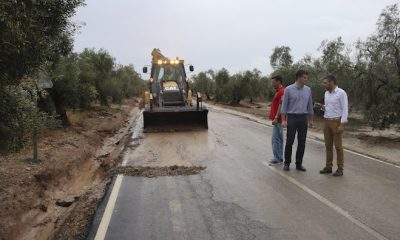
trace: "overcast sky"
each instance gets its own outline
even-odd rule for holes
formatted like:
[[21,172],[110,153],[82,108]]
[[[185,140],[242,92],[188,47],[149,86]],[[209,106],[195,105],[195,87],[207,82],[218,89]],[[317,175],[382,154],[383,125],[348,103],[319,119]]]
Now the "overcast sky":
[[257,68],[265,74],[270,74],[269,56],[276,45],[286,45],[291,47],[295,61],[307,54],[318,56],[318,48],[322,40],[335,38],[341,35],[346,43],[353,43],[359,38],[363,39],[375,30],[375,24],[382,9],[387,5],[399,2],[394,0],[336,0],[332,1],[310,0],[297,1],[291,0],[191,0],[86,0],[86,6],[80,8],[74,18],[74,22],[85,23],[75,37],[75,51],[80,51],[86,48],[104,48],[122,64],[133,64],[138,71],[151,61],[151,49],[160,48],[163,54],[171,58],[177,56],[194,65],[196,72],[203,70],[226,68],[232,73],[249,69]]

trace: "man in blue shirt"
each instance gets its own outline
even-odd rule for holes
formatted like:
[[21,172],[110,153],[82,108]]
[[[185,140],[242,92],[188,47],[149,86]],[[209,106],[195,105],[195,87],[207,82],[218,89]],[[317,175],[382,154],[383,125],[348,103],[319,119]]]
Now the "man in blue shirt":
[[306,171],[302,164],[305,148],[309,119],[310,121],[310,126],[313,127],[313,106],[311,88],[305,85],[305,84],[308,79],[308,73],[303,70],[299,70],[296,74],[296,79],[295,83],[288,86],[285,90],[283,98],[281,110],[282,118],[282,126],[287,128],[287,138],[285,148],[285,157],[284,170],[288,172],[291,161],[292,149],[296,133],[297,131],[298,144],[296,154],[296,169],[300,171]]

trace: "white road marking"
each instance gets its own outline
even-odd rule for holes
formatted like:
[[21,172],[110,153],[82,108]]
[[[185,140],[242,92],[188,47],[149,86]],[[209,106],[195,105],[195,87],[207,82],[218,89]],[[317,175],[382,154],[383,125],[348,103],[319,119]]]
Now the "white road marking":
[[[383,240],[389,240],[382,235],[353,217],[347,212],[341,208],[310,189],[301,183],[296,181],[296,180],[280,171],[279,171],[265,163],[262,163],[305,191],[323,203],[348,219],[352,222],[365,230],[378,239]],[[95,240],[102,240],[105,238],[115,205],[120,189],[123,177],[123,175],[117,175],[113,188],[104,213],[95,237]],[[400,166],[377,159],[369,156],[352,151],[353,150],[343,149],[346,151],[359,156],[398,168],[400,168]],[[177,206],[175,201],[170,203],[170,209],[177,213],[181,211]],[[133,136],[138,136],[139,127],[135,127],[134,131]],[[314,139],[308,137],[308,139],[321,144],[325,144],[320,140]],[[126,165],[128,160],[126,157],[122,163],[122,167]],[[272,128],[268,125],[259,121],[252,121],[263,125]],[[233,113],[229,113],[222,111],[221,112],[241,117],[241,116]],[[180,229],[180,224],[177,224],[176,230]],[[135,121],[139,121],[142,119],[140,117]],[[245,116],[241,118],[246,119]]]
[[[108,200],[107,204],[95,237],[95,240],[102,240],[105,238],[107,231],[113,212],[115,205],[121,186],[123,178],[123,175],[117,175],[111,194]],[[135,125],[134,130],[132,134],[132,139],[136,139],[140,136],[141,132],[141,126],[143,126],[137,123],[143,119],[142,112],[142,110],[139,114],[139,116],[133,121],[135,121]],[[122,166],[126,166],[128,159],[126,156],[121,164]]]
[[123,175],[117,175],[113,188],[104,213],[95,237],[95,240],[101,240],[105,239],[105,238],[110,221],[112,216],[116,201],[118,196],[122,181],[123,177]]
[[169,206],[171,214],[171,219],[173,227],[174,234],[174,238],[177,239],[185,239],[187,238],[185,229],[185,224],[183,216],[183,212],[182,208],[181,203],[178,197],[177,197],[179,193],[177,192],[175,179],[171,177],[167,177],[166,181],[168,190],[169,194],[170,192],[169,202]]
[[[124,176],[119,174],[115,180],[115,182],[109,199],[108,200],[107,205],[102,218],[98,229],[96,235],[95,240],[102,240],[106,237],[108,226],[110,222],[118,196],[121,186],[122,180]],[[137,140],[142,132],[141,130],[142,126],[143,125],[137,123],[140,121],[143,121],[143,115],[141,110],[138,117],[134,120],[135,122],[134,126],[135,126],[132,134],[132,138],[133,140]],[[122,166],[126,166],[128,162],[128,158],[124,156],[124,159],[121,164]]]
[[[391,166],[391,167],[400,168],[400,166],[395,164],[378,159],[370,156],[353,151],[348,149],[344,148],[344,151],[351,153],[355,155],[359,156],[375,161]],[[325,145],[325,143],[321,140],[316,139],[307,137],[309,138],[307,139],[310,140],[314,142],[318,143],[322,145]]]
[[354,217],[352,216],[346,211],[340,207],[309,188],[305,185],[299,182],[290,176],[272,166],[270,166],[265,162],[263,162],[264,165],[281,176],[315,198],[339,214],[346,218],[359,227],[363,229],[373,236],[380,240],[387,240],[389,239],[382,235],[378,232],[366,225]]
[[[233,115],[249,121],[255,122],[262,125],[271,128],[273,127],[269,124],[263,121],[263,119],[258,118],[249,114],[240,114],[242,113],[234,110],[219,108],[220,107],[211,106],[207,105],[208,108],[213,110],[214,111],[227,114]],[[400,165],[398,165],[378,159],[364,154],[360,153],[344,148],[344,151],[372,160],[378,162],[397,168],[400,168]],[[324,144],[323,140],[316,139],[308,136],[307,139],[318,143],[324,145]]]

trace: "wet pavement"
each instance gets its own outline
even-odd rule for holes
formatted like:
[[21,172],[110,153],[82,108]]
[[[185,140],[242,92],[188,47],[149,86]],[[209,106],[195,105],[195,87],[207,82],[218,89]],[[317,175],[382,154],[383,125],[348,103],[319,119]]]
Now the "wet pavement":
[[320,175],[319,171],[324,165],[325,152],[323,143],[311,139],[307,140],[304,165],[307,169],[306,173],[295,171],[293,164],[290,172],[282,172],[282,166],[269,167],[268,162],[272,155],[270,141],[272,131],[270,127],[222,112],[211,110],[209,114],[209,129],[203,131],[156,133],[143,133],[136,131],[132,144],[128,147],[123,159],[123,165],[136,166],[163,167],[175,165],[182,166],[203,166],[207,168],[196,175],[184,176],[164,176],[152,178],[118,175],[102,205],[97,212],[89,239],[267,239],[400,239],[400,168],[395,166],[377,161],[364,156],[346,151],[344,176]]

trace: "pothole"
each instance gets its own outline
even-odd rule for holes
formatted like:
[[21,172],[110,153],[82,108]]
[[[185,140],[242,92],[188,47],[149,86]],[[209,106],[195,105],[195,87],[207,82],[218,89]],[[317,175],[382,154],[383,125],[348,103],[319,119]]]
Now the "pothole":
[[194,175],[199,174],[203,170],[207,168],[203,166],[182,166],[174,165],[172,166],[157,167],[143,166],[120,166],[115,168],[111,170],[111,174],[115,175],[120,174],[130,176],[147,177],[151,178],[161,176],[178,176],[182,175],[183,176]]

